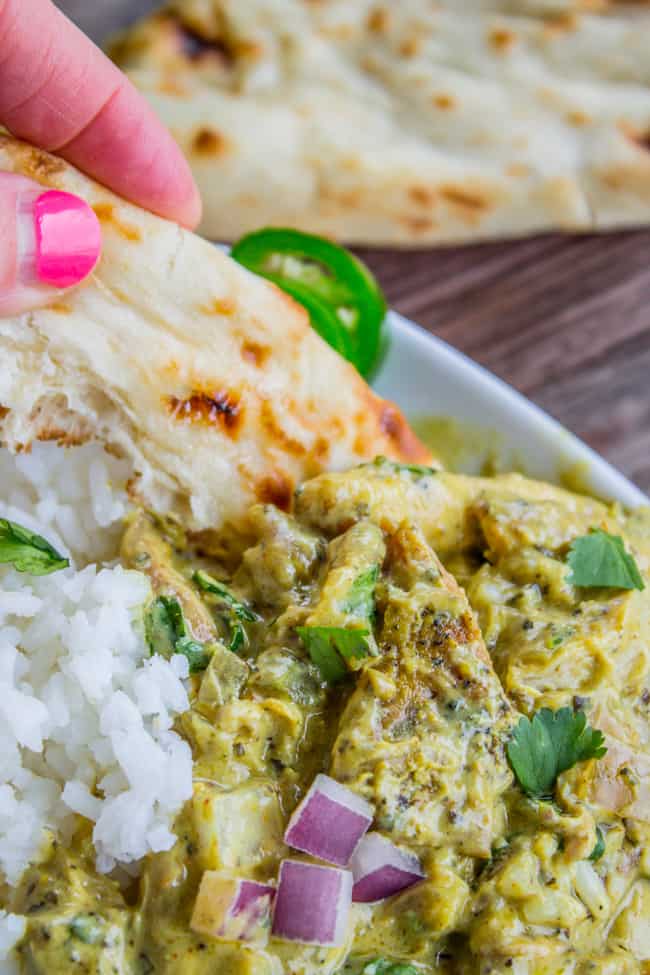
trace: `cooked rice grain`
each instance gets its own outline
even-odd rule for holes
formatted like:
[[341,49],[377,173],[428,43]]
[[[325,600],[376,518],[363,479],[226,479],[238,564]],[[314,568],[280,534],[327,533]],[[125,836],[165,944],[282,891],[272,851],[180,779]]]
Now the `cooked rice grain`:
[[[192,791],[191,753],[187,744],[171,730],[174,717],[189,706],[183,681],[188,675],[186,658],[150,658],[143,634],[142,606],[151,594],[147,577],[109,562],[116,557],[122,518],[129,508],[124,486],[130,470],[94,445],[67,450],[44,444],[17,458],[0,449],[0,514],[40,533],[75,561],[71,568],[38,579],[0,565],[0,870],[11,884],[17,882],[26,865],[37,856],[47,827],[64,836],[73,828],[75,812],[93,821],[98,869],[109,872],[117,863],[132,863],[150,852],[172,847],[171,820]],[[15,933],[15,923],[0,917],[0,946]]]

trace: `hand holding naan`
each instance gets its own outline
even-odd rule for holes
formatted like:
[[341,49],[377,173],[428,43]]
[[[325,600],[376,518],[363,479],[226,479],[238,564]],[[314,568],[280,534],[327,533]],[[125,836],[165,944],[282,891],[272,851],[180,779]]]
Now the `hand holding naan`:
[[[198,221],[202,205],[188,167],[172,139],[121,72],[47,0],[7,0],[0,4],[0,124],[16,135],[57,153],[120,194],[150,210],[192,228]],[[79,284],[93,269],[101,254],[101,235],[97,219],[87,203],[73,195],[57,191],[44,191],[38,182],[0,172],[0,315],[15,314],[44,304],[52,299],[52,289],[64,290]]]

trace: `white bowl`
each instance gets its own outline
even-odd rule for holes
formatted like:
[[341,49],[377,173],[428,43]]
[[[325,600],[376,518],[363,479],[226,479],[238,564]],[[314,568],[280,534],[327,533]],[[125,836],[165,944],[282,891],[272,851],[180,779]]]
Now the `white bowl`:
[[[630,508],[649,503],[646,495],[606,461],[534,404],[486,370],[410,321],[393,312],[390,316],[391,345],[388,355],[373,385],[380,394],[396,402],[410,419],[431,416],[449,417],[471,427],[473,443],[481,439],[481,431],[491,454],[495,454],[499,469],[518,469],[533,477],[559,482],[570,473],[579,476],[580,486],[599,497],[619,501]],[[479,467],[483,457],[476,456],[474,467]]]

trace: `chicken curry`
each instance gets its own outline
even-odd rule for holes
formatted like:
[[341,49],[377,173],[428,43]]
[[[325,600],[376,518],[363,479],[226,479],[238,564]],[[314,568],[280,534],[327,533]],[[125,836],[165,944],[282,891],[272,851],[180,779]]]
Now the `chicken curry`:
[[[122,562],[150,576],[153,596],[141,619],[153,653],[184,652],[189,658],[191,707],[178,720],[178,729],[193,749],[194,793],[175,823],[176,845],[168,852],[148,856],[134,878],[99,875],[87,821],[65,842],[53,838],[42,862],[28,869],[10,905],[28,921],[17,955],[29,974],[152,975],[649,975],[650,964],[650,589],[643,586],[650,564],[648,516],[634,514],[515,475],[476,479],[380,460],[348,472],[323,474],[298,489],[292,515],[265,504],[251,509],[242,551],[207,552],[178,525],[141,511],[130,516],[122,542]],[[370,829],[392,875],[413,873],[398,891],[370,900],[345,893],[347,865],[326,868],[316,855],[289,848],[286,828],[318,777],[354,800],[348,809]],[[308,887],[292,905],[314,936],[294,937],[264,910],[256,927],[215,927],[209,913],[246,881],[271,903],[285,863],[321,865],[323,878],[341,879],[341,936],[319,937],[326,897]]]

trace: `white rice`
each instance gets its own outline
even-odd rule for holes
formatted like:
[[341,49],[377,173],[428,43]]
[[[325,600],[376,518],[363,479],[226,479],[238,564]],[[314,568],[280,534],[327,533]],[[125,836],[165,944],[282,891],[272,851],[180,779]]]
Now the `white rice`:
[[[150,594],[148,579],[140,573],[125,570],[113,562],[128,501],[123,487],[130,472],[123,464],[92,445],[66,450],[44,444],[17,458],[0,449],[0,515],[37,531],[74,560],[74,567],[39,578],[0,565],[0,872],[14,885],[28,864],[38,858],[46,827],[66,837],[76,812],[92,821],[98,870],[106,872],[121,864],[133,864],[149,852],[170,849],[175,840],[170,828],[173,818],[192,791],[192,764],[189,746],[171,730],[174,717],[189,707],[183,679],[187,677],[186,658],[150,658],[143,636],[142,606]],[[0,958],[20,936],[21,921],[0,913]]]

